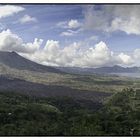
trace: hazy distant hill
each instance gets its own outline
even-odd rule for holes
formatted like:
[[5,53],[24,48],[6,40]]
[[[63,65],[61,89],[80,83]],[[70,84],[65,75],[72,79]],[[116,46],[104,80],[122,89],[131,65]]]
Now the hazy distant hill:
[[1,51],[0,54],[0,64],[3,64],[11,68],[12,68],[20,70],[27,70],[31,71],[44,72],[50,72],[59,73],[63,73],[59,70],[58,70],[55,68],[48,66],[41,65],[31,61],[19,55],[15,52],[5,52]]
[[102,74],[117,73],[140,73],[140,67],[128,67],[124,68],[126,67],[120,67],[122,66],[114,65],[116,66],[108,67],[92,68],[87,68],[71,67],[58,67],[59,70],[70,73],[81,74],[94,74],[94,73],[98,74]]

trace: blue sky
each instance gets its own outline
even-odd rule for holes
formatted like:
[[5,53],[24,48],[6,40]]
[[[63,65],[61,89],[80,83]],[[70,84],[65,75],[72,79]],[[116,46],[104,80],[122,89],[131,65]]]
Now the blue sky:
[[[14,32],[22,37],[25,41],[29,41],[35,39],[33,38],[38,37],[46,40],[49,39],[58,39],[63,40],[64,38],[59,36],[59,34],[64,30],[60,28],[56,28],[56,24],[63,21],[67,21],[73,19],[78,19],[79,21],[83,19],[82,11],[82,7],[81,6],[65,5],[22,5],[26,10],[15,15],[7,18],[2,19],[1,22],[6,25],[6,27],[11,29]],[[25,14],[29,14],[31,17],[35,17],[37,20],[37,22],[35,23],[29,22],[31,23],[23,24],[15,23],[19,18],[25,15]]]
[[[58,41],[55,45],[59,42],[59,49],[69,46],[75,42],[83,44],[79,47],[84,50],[88,50],[90,48],[95,48],[96,45],[101,42],[105,43],[105,44],[109,50],[116,54],[123,53],[122,59],[124,58],[129,60],[121,60],[122,63],[117,60],[110,62],[103,63],[103,65],[114,64],[118,64],[129,65],[128,61],[132,61],[127,57],[132,57],[133,61],[137,63],[134,59],[135,55],[131,53],[137,50],[139,55],[140,41],[140,23],[139,18],[140,6],[134,6],[128,5],[130,6],[108,5],[18,5],[15,7],[17,5],[10,5],[15,8],[9,15],[4,15],[4,13],[0,13],[0,28],[1,32],[8,30],[10,30],[11,34],[14,34],[21,38],[23,43],[33,42],[35,38],[44,40],[39,47],[43,48],[48,40]],[[44,59],[42,63],[40,59],[39,61],[35,59],[38,63],[49,64],[49,61]],[[73,64],[73,59],[71,62],[72,66],[76,66],[78,62]],[[52,64],[60,65],[62,64],[57,63],[53,60]],[[89,65],[97,67],[98,65],[93,65],[88,61]],[[10,6],[5,9],[10,11],[11,7]],[[17,10],[19,6],[21,9]],[[85,66],[82,64],[78,66]],[[3,7],[1,5],[0,9]],[[26,46],[22,44],[21,46]],[[80,52],[77,54],[80,55]],[[35,58],[35,56],[32,57]],[[132,64],[132,62],[129,63]]]

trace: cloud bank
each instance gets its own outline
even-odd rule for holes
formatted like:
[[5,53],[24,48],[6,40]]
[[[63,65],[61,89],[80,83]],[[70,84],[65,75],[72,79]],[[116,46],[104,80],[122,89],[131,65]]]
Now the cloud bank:
[[46,44],[43,48],[42,46],[41,48],[43,41],[42,39],[35,38],[33,42],[25,43],[23,41],[20,37],[13,33],[8,29],[1,32],[0,33],[0,51],[15,51],[21,55],[33,61],[37,62],[41,64],[55,66],[66,66],[87,67],[96,67],[107,66],[120,65],[129,66],[133,64],[139,60],[140,58],[140,49],[136,49],[132,54],[132,55],[125,54],[124,52],[119,53],[121,54],[116,54],[112,51],[108,47],[105,42],[101,41],[94,46],[91,46],[85,49],[83,49],[83,44],[80,42],[75,42],[63,48],[60,46],[60,42],[58,41],[51,40],[47,40]]
[[123,31],[124,32],[127,34],[133,34],[140,35],[140,21],[139,6],[135,5],[104,5],[100,6],[100,8],[94,5],[95,6],[86,6],[86,8],[84,10],[84,28],[87,29],[92,30],[90,29],[97,30],[101,30],[107,32]]

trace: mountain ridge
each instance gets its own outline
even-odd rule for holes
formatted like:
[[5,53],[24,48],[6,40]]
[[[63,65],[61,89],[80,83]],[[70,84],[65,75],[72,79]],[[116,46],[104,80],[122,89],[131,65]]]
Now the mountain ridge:
[[102,74],[117,73],[140,73],[140,67],[135,67],[137,66],[131,67],[124,67],[117,65],[113,65],[115,66],[109,66],[111,67],[108,66],[96,68],[88,68],[72,67],[56,67],[62,71],[70,73],[81,74]]

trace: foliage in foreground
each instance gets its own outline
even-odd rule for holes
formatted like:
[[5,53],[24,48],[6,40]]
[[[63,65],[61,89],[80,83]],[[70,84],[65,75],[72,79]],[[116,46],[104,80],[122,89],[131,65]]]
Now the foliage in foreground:
[[20,94],[10,93],[0,93],[0,136],[24,135],[28,135],[37,136],[41,135],[50,136],[61,136],[65,135],[72,136],[76,135],[101,136],[110,136],[114,135],[119,136],[119,135],[123,136],[127,136],[140,135],[140,93],[135,91],[131,89],[126,89],[121,92],[116,94],[111,97],[108,101],[100,110],[96,111],[91,110],[91,108],[81,106],[81,104],[75,100],[70,98],[42,98],[44,99],[34,97],[26,96]]

